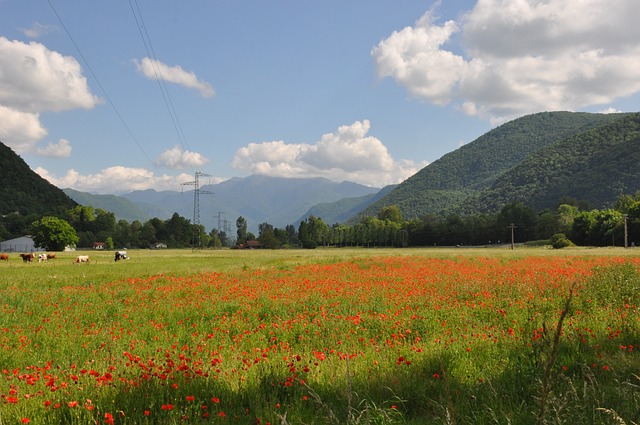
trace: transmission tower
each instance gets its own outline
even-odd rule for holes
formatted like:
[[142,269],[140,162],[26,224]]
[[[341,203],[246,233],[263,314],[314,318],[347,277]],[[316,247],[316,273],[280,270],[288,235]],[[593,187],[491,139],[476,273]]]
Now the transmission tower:
[[184,185],[194,186],[194,200],[193,223],[193,249],[201,248],[200,231],[199,232],[200,217],[199,198],[200,194],[212,194],[212,192],[200,189],[199,180],[200,177],[209,177],[212,175],[197,171],[195,175],[194,181],[183,183],[181,184]]

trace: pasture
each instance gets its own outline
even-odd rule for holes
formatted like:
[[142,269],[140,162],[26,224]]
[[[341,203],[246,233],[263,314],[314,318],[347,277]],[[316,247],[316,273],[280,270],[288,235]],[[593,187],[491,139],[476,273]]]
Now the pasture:
[[45,424],[157,424],[200,423],[277,424],[345,424],[392,423],[423,424],[640,423],[640,249],[574,249],[557,251],[541,248],[452,248],[448,249],[337,249],[253,251],[129,250],[129,260],[114,261],[113,252],[88,252],[90,263],[74,264],[76,253],[58,253],[57,259],[25,264],[17,254],[0,263],[0,424],[26,423]]

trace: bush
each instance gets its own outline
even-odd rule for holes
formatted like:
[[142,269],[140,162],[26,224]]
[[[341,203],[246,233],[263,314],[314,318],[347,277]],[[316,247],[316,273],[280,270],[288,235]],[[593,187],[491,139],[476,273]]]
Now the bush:
[[574,246],[573,242],[572,242],[567,238],[565,234],[561,233],[556,233],[558,234],[554,234],[551,238],[551,244],[554,249],[559,249],[571,246]]

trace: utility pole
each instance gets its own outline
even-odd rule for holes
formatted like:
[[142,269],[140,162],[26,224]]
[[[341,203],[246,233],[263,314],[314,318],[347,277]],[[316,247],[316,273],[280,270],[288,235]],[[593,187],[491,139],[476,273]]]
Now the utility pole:
[[628,229],[627,225],[628,215],[626,214],[622,217],[624,217],[624,247],[627,248],[628,246]]
[[209,177],[212,175],[197,171],[196,170],[194,181],[183,183],[181,185],[189,185],[194,186],[194,200],[193,223],[193,242],[192,240],[193,249],[201,248],[200,232],[199,230],[200,218],[199,195],[202,194],[212,194],[212,192],[200,189],[199,180],[200,177]]
[[514,250],[514,230],[517,226],[513,223],[512,223],[508,226],[507,227],[511,229],[511,249]]

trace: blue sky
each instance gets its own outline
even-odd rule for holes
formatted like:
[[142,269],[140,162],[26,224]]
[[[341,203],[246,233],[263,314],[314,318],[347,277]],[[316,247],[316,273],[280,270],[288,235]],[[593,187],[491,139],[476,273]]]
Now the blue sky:
[[289,177],[324,177],[338,181],[348,180],[375,187],[401,182],[421,168],[506,121],[539,111],[564,110],[597,112],[638,111],[640,84],[640,28],[634,20],[640,15],[638,0],[448,0],[439,2],[411,0],[243,1],[164,1],[134,0],[81,2],[68,0],[0,0],[0,141],[14,149],[34,170],[57,186],[95,193],[120,193],[138,189],[177,190],[198,171],[212,175],[203,183],[256,174]]

